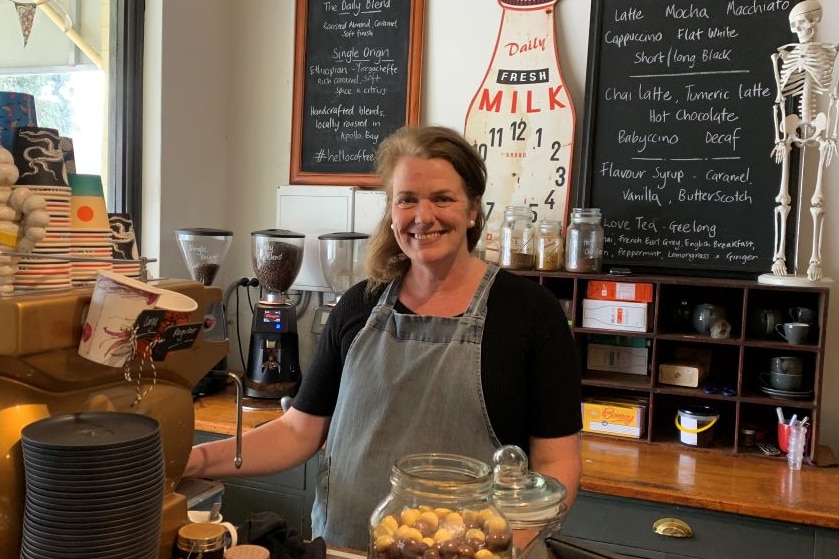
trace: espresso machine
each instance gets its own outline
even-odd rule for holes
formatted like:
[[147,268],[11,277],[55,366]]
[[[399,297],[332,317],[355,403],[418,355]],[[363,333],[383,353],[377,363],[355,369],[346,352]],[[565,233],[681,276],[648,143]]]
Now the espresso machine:
[[262,294],[254,309],[247,368],[244,380],[244,395],[250,398],[273,399],[280,400],[284,397],[296,395],[302,376],[299,360],[296,303],[287,296],[287,292],[296,278],[303,261],[305,235],[284,229],[268,229],[252,232],[252,263]]
[[[200,334],[191,347],[169,353],[143,381],[145,395],[137,402],[137,384],[126,380],[124,368],[104,365],[86,359],[78,353],[82,332],[83,317],[91,300],[92,288],[76,288],[49,293],[27,294],[0,297],[0,406],[0,485],[3,497],[0,501],[0,547],[3,557],[17,557],[21,544],[21,530],[24,512],[25,478],[20,439],[21,430],[31,423],[48,417],[85,412],[115,411],[141,414],[158,420],[164,453],[166,483],[164,495],[160,541],[160,557],[169,557],[178,528],[187,523],[187,498],[176,491],[193,444],[194,416],[191,387],[228,352],[228,341],[210,341]],[[222,290],[189,280],[171,279],[148,283],[189,296],[198,303],[198,309],[188,314],[189,323],[203,323],[203,309],[221,299]]]
[[[232,243],[233,231],[209,228],[184,228],[176,230],[176,241],[192,279],[208,287],[212,284],[225,258]],[[193,387],[193,398],[212,394],[224,389],[229,380],[226,356]],[[205,310],[205,326],[204,335],[207,340],[226,340],[228,337],[224,301],[211,303]]]
[[319,258],[321,270],[327,285],[333,295],[333,299],[317,308],[313,322],[312,332],[319,335],[328,318],[329,313],[343,294],[353,285],[364,279],[365,275],[364,262],[366,246],[369,238],[368,234],[356,232],[338,232],[323,234],[318,237],[319,245]]

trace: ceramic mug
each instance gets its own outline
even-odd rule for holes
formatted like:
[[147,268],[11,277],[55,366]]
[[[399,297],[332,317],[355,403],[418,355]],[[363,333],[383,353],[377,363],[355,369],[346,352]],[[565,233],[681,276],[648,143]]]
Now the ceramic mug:
[[779,335],[785,339],[790,344],[797,345],[805,343],[809,333],[809,324],[801,322],[790,322],[776,325],[776,329]]
[[802,358],[790,356],[778,356],[770,359],[770,372],[774,373],[791,374],[797,374],[799,375],[803,373],[803,363]]
[[816,311],[812,309],[804,307],[793,307],[789,309],[789,315],[792,321],[810,324],[816,324],[817,315]]
[[773,372],[764,372],[759,375],[761,382],[777,390],[788,391],[796,391],[800,389],[802,384],[803,376],[801,373],[795,374],[789,374]]
[[725,309],[722,306],[714,304],[704,303],[695,306],[692,313],[692,324],[697,333],[709,334],[714,323],[727,318]]
[[776,326],[783,322],[782,312],[777,309],[760,308],[752,311],[749,316],[749,326],[751,334],[758,337],[768,337],[774,335],[776,331]]

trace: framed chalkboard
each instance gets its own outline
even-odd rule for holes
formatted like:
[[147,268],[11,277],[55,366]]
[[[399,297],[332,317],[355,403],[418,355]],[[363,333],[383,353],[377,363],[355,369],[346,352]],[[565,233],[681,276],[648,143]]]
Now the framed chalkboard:
[[[788,15],[795,0],[759,2],[752,0],[592,0],[583,151],[580,160],[577,204],[601,208],[606,233],[604,263],[633,269],[658,268],[708,275],[753,275],[771,271],[774,248],[774,210],[781,180],[781,168],[771,156],[775,135],[773,113],[776,89],[771,56],[779,46],[798,40],[790,31]],[[794,171],[790,179],[794,203],[798,196]],[[790,214],[787,231],[796,231],[795,211]]]
[[311,184],[373,186],[380,184],[374,173],[375,155],[379,143],[400,126],[417,123],[419,118],[421,60],[425,0],[296,0],[295,62],[290,179],[291,184]]

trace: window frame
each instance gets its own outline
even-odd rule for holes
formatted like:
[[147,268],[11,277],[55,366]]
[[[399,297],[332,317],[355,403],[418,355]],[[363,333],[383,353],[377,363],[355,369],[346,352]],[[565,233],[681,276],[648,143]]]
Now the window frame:
[[141,239],[142,207],[143,71],[145,15],[145,0],[112,0],[109,26],[110,56],[108,126],[109,148],[108,165],[109,211],[130,214],[133,220],[136,238]]

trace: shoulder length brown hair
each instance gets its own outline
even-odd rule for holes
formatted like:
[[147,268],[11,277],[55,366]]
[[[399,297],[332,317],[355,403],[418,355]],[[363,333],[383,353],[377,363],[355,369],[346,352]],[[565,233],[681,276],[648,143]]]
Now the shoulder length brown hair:
[[467,245],[470,252],[474,249],[480,239],[485,222],[485,216],[481,202],[486,186],[486,166],[476,149],[465,140],[462,135],[449,128],[438,126],[407,126],[397,130],[381,143],[377,152],[376,172],[381,178],[385,188],[387,202],[383,216],[367,247],[366,268],[368,279],[368,291],[373,291],[403,274],[411,263],[397,243],[392,230],[391,208],[393,198],[392,179],[397,165],[403,157],[416,157],[426,159],[442,159],[449,162],[461,178],[463,187],[469,201],[479,208],[475,226],[467,229]]

